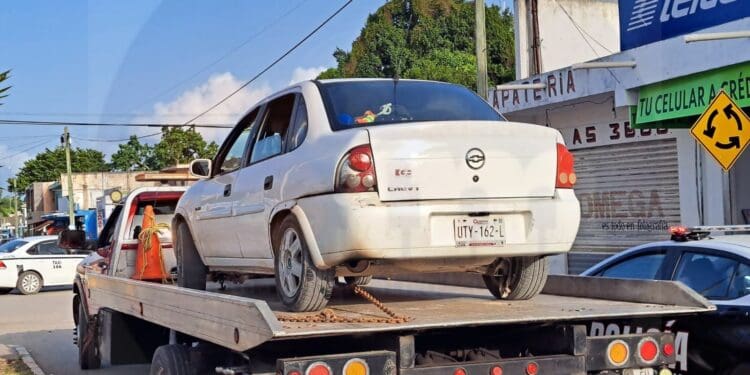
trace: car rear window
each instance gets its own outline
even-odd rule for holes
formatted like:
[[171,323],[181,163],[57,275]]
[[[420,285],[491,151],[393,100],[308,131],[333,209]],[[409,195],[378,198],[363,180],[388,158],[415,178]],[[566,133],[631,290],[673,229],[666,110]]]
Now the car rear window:
[[[142,229],[143,215],[146,206],[151,205],[153,209],[156,223],[160,223],[170,225],[175,212],[178,199],[161,199],[159,200],[149,200],[139,201],[137,204],[136,209],[126,233],[126,239],[137,239],[139,234]],[[171,232],[167,230],[162,231],[162,235],[167,238],[171,237]]]
[[27,241],[19,240],[12,240],[4,244],[0,245],[0,253],[9,253],[14,251],[24,245],[28,243]]
[[410,122],[449,121],[501,121],[505,119],[479,96],[463,86],[437,82],[400,80],[368,80],[363,81],[339,81],[320,83],[319,85],[329,119],[333,130],[340,130],[358,127]]

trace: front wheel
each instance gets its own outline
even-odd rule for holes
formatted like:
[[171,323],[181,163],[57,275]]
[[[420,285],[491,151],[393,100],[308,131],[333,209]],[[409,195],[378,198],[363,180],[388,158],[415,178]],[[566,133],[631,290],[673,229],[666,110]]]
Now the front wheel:
[[323,308],[329,302],[335,281],[333,270],[319,270],[312,262],[307,244],[297,221],[293,215],[288,215],[274,231],[275,277],[277,293],[285,306],[291,311],[301,312],[306,311],[317,311]]
[[548,274],[548,264],[546,258],[538,257],[516,257],[514,258],[505,258],[496,260],[489,268],[489,273],[482,276],[487,289],[498,299],[515,300],[526,300],[532,298],[541,292],[546,282]]
[[181,221],[177,226],[175,242],[175,253],[177,264],[177,282],[178,286],[198,290],[206,290],[206,286],[207,268],[203,263],[198,252],[187,224]]
[[83,304],[79,299],[78,304],[76,332],[77,337],[76,340],[79,352],[79,365],[82,370],[93,369],[99,369],[101,366],[101,361],[98,349],[98,337],[93,325],[90,321]]

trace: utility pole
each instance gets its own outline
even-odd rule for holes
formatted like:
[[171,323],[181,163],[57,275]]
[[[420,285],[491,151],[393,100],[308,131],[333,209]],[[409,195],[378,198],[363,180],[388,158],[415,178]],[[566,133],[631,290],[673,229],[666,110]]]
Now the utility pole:
[[18,238],[20,237],[19,227],[18,206],[17,208],[18,198],[19,194],[18,194],[16,181],[17,177],[13,179],[13,190],[16,196],[12,197],[14,205],[15,230],[15,237]]
[[477,70],[477,93],[486,101],[488,97],[488,85],[487,62],[486,37],[485,26],[485,4],[484,0],[475,0],[475,34],[476,48]]
[[68,228],[75,231],[74,195],[73,191],[72,170],[70,150],[70,135],[67,127],[65,127],[63,135],[61,141],[65,149],[67,177],[68,202],[69,220],[69,224]]

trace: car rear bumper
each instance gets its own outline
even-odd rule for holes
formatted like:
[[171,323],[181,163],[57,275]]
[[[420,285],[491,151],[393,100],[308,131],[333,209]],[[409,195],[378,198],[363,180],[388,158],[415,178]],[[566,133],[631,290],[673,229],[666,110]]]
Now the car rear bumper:
[[[313,253],[313,259],[318,267],[327,268],[349,261],[362,259],[385,260],[409,259],[488,258],[511,256],[544,255],[566,252],[570,249],[577,233],[580,217],[580,206],[572,190],[558,189],[553,198],[446,200],[391,202],[380,202],[377,193],[330,194],[298,199],[296,213],[302,227]],[[453,219],[467,216],[471,213],[496,215],[502,218],[505,230],[505,244],[501,246],[485,246],[457,247],[454,238]]]
[[7,269],[0,269],[0,288],[15,288],[17,283],[18,275],[15,265],[12,265],[12,269],[10,262],[6,262]]

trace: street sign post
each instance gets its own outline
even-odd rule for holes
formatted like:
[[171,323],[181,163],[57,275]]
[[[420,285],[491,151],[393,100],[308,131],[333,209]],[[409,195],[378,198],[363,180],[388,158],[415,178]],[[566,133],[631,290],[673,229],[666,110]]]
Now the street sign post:
[[722,167],[725,171],[729,171],[750,142],[750,119],[725,91],[721,90],[692,127],[691,133],[705,148]]

